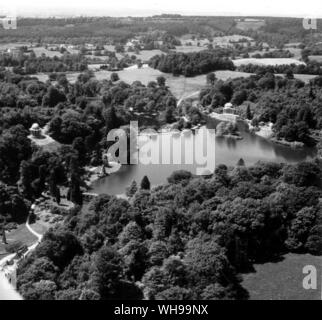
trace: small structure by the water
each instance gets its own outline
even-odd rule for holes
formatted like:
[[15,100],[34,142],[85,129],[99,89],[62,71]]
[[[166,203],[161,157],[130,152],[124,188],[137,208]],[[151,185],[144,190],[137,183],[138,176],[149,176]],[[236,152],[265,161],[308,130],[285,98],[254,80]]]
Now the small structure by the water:
[[210,115],[211,118],[214,118],[221,121],[236,122],[239,118],[238,114],[237,114],[236,110],[232,104],[233,103],[227,103],[224,105],[223,112],[224,113],[220,113],[212,112]]
[[37,139],[41,138],[41,129],[39,125],[37,124],[39,123],[34,123],[29,130],[32,136]]
[[223,109],[223,114],[231,114],[235,115],[236,113],[236,111],[232,104],[233,103],[226,103]]

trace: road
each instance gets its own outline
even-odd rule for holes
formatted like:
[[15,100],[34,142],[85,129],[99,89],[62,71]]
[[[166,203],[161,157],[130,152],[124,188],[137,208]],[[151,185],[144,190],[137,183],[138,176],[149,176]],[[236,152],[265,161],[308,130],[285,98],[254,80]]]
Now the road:
[[183,95],[179,100],[177,103],[177,107],[179,107],[182,102],[183,101],[189,98],[191,98],[199,94],[200,91],[195,91],[197,92],[194,92],[191,94],[187,96],[185,96]]
[[[17,292],[9,282],[5,275],[3,268],[7,261],[11,260],[15,255],[16,254],[12,254],[0,260],[0,300],[23,300],[22,296]],[[27,252],[23,255],[25,256],[35,249],[42,239],[42,235],[33,230],[30,225],[30,219],[31,213],[30,213],[26,221],[25,225],[28,230],[35,236],[36,236],[38,240],[33,245],[29,246]]]
[[0,260],[0,300],[22,300],[22,298],[20,294],[13,288],[8,281],[2,268],[6,263],[8,261],[12,259],[15,255],[16,254],[12,254]]

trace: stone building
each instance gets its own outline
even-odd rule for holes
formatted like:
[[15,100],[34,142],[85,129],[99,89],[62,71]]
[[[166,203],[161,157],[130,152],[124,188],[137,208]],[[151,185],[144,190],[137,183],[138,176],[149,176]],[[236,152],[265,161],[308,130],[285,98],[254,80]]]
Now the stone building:
[[34,138],[40,138],[41,136],[41,129],[38,124],[39,123],[34,123],[29,130],[31,134]]

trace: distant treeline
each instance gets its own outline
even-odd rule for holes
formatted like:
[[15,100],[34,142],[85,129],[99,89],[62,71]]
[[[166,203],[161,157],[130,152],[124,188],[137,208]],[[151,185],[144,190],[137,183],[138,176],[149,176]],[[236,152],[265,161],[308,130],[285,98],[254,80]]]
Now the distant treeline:
[[233,62],[229,58],[221,56],[217,51],[209,50],[204,50],[206,51],[187,53],[170,53],[166,55],[158,55],[151,58],[148,65],[165,73],[171,73],[174,75],[183,75],[187,77],[203,74],[218,70],[234,70],[235,68]]
[[13,67],[16,74],[34,74],[40,72],[55,72],[78,71],[83,71],[87,69],[87,64],[85,60],[82,55],[70,54],[65,54],[60,57],[55,56],[53,57],[44,56],[36,57],[33,51],[29,54],[25,54],[22,52],[16,56],[7,53],[0,55],[0,67]]
[[262,54],[258,53],[253,55],[252,57],[255,58],[291,58],[295,55],[288,50],[276,50],[272,51],[269,51]]
[[287,65],[283,65],[267,66],[251,64],[242,65],[237,68],[238,71],[242,72],[262,74],[267,73],[284,74],[292,70],[293,74],[303,74],[322,75],[322,73],[321,64],[317,62],[311,61],[313,62],[308,62],[305,66],[304,64],[298,65],[293,64]]

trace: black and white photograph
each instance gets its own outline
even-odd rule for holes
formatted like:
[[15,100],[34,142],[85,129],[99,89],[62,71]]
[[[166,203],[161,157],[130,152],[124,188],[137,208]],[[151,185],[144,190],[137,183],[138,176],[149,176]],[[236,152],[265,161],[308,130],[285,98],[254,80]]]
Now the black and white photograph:
[[160,316],[178,315],[214,319],[213,308],[224,300],[227,309],[237,301],[245,303],[249,300],[322,300],[322,4],[320,0],[295,1],[221,0],[178,1],[168,0],[64,0],[0,0],[0,305],[5,300],[109,300],[102,305],[111,314],[107,319],[137,319]]

